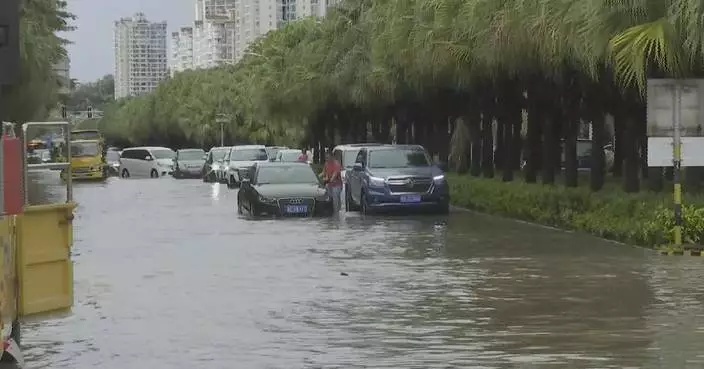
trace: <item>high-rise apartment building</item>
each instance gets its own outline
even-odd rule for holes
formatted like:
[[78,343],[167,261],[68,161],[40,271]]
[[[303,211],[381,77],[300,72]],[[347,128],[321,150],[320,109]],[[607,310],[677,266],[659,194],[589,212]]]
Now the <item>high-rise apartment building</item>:
[[181,27],[179,32],[173,32],[171,40],[171,52],[172,56],[171,69],[171,74],[186,70],[193,69],[194,65],[194,31],[193,27]]
[[168,76],[167,41],[167,22],[149,22],[143,13],[137,13],[132,17],[123,18],[115,22],[114,37],[115,61],[115,99],[131,96],[136,96],[148,93],[154,90],[158,84]]
[[281,27],[288,22],[308,16],[326,16],[328,6],[332,6],[340,0],[195,0],[195,14],[193,27],[182,28],[180,32],[172,34],[171,64],[173,72],[189,68],[184,60],[190,58],[190,68],[208,68],[224,64],[236,63],[247,53],[247,49],[252,42],[270,31]]

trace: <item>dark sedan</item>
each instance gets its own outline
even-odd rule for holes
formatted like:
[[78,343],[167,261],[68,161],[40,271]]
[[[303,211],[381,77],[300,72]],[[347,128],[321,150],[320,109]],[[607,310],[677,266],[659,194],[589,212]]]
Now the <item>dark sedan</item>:
[[238,194],[238,213],[254,216],[330,216],[333,212],[333,201],[321,184],[319,178],[310,166],[297,163],[273,162],[263,162],[255,164],[252,175],[248,178],[243,179]]

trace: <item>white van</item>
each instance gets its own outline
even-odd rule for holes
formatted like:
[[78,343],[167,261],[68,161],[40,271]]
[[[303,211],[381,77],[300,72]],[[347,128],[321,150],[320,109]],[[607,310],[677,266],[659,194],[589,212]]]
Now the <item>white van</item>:
[[233,146],[225,158],[225,174],[224,178],[229,188],[235,188],[239,186],[241,179],[248,176],[251,170],[257,162],[268,162],[269,158],[264,145],[241,145],[239,146]]
[[176,155],[175,151],[165,147],[133,147],[124,149],[119,160],[120,176],[124,178],[148,176],[152,178],[169,175],[173,172],[173,160]]

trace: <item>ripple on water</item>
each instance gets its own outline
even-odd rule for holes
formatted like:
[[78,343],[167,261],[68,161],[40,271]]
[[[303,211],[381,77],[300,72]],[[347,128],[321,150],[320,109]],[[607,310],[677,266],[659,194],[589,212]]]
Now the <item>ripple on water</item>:
[[[704,325],[704,287],[698,282],[704,274],[701,263],[690,258],[657,258],[641,250],[617,246],[591,238],[464,212],[445,217],[366,217],[345,213],[335,219],[249,220],[235,215],[236,192],[220,185],[166,178],[158,180],[110,180],[105,184],[78,184],[74,191],[79,204],[75,224],[75,305],[71,315],[26,324],[24,343],[31,368],[243,368],[534,368],[696,367],[702,361],[699,344]],[[31,188],[34,203],[65,195],[55,173],[39,173]]]

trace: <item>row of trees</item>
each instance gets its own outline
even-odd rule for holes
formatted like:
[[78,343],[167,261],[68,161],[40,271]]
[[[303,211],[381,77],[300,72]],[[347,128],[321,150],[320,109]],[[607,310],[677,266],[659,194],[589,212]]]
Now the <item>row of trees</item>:
[[420,143],[441,157],[451,157],[460,170],[492,178],[497,170],[505,181],[510,181],[525,159],[525,181],[555,183],[563,152],[565,157],[564,181],[567,186],[578,185],[576,144],[580,122],[590,122],[593,126],[591,188],[599,191],[604,183],[605,116],[613,117],[615,156],[613,175],[622,176],[625,190],[635,192],[646,174],[643,157],[646,151],[644,90],[647,77],[695,77],[701,74],[704,49],[703,9],[696,0],[345,0],[323,19],[302,19],[255,41],[238,65],[180,73],[160,86],[153,94],[120,102],[111,108],[101,124],[110,138],[124,144],[211,145],[218,141],[217,114],[228,116],[225,128],[230,143],[243,140],[284,144],[298,142],[315,147],[328,147],[336,143],[372,140],[381,142]]
[[70,23],[75,17],[67,11],[67,3],[63,0],[21,0],[20,25],[21,73],[18,83],[10,86],[0,86],[0,121],[7,121],[20,123],[33,120],[43,120],[51,110],[55,109],[60,97],[59,93],[60,81],[56,74],[54,65],[67,55],[65,47],[68,41],[60,37],[58,33],[72,30]]

